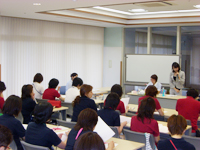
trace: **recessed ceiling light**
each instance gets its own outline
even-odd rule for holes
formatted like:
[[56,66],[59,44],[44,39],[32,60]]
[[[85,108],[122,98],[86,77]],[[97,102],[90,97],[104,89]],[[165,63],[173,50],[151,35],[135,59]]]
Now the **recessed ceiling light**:
[[127,12],[114,9],[104,7],[96,6],[92,8],[103,10],[117,13],[129,15],[132,15],[132,13]]
[[143,9],[132,9],[128,11],[132,12],[145,12],[147,10]]
[[38,6],[42,5],[40,4],[42,3],[33,3],[33,5]]
[[200,4],[198,5],[194,5],[195,8],[200,8]]

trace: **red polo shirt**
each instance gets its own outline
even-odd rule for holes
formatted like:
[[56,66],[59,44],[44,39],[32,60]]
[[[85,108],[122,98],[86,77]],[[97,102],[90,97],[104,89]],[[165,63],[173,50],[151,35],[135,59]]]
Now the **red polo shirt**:
[[2,111],[4,103],[4,98],[2,97],[0,97],[0,108]]
[[[120,101],[116,109],[117,111],[118,109],[121,113],[121,114],[125,113],[125,107],[124,102],[120,100]],[[104,102],[104,107],[105,105],[106,99]]]
[[145,133],[146,132],[152,134],[153,134],[154,138],[155,137],[159,136],[159,129],[157,121],[153,119],[144,118],[144,119],[143,123],[141,120],[138,120],[137,116],[133,116],[131,120],[131,130],[137,132]]
[[[151,97],[154,99],[156,106],[156,110],[162,109],[161,108],[160,104],[157,98]],[[140,97],[138,100],[138,110],[140,105],[141,99],[142,101],[145,97],[146,98],[150,96],[142,96],[144,97]]]
[[56,96],[58,99],[60,96],[60,95],[57,90],[56,90],[52,88],[49,88],[45,90],[43,94],[43,97],[41,98],[51,100],[55,100]]
[[198,129],[197,122],[200,112],[200,102],[196,100],[192,97],[188,96],[187,98],[183,99],[178,99],[177,102],[176,107],[176,111],[178,111],[178,114],[183,116],[186,119],[191,121],[192,127],[192,131],[193,133]]

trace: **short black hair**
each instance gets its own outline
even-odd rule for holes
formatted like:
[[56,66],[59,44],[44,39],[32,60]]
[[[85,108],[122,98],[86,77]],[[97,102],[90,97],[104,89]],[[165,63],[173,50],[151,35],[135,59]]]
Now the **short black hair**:
[[156,74],[154,74],[150,77],[153,79],[157,82],[158,78]]
[[175,61],[172,65],[172,69],[175,68],[179,68],[178,72],[179,70],[180,72],[180,65],[176,62]]
[[105,105],[104,108],[116,110],[117,107],[120,101],[120,99],[118,95],[119,94],[117,94],[113,92],[114,93],[110,93],[107,97],[105,101]]
[[58,86],[59,82],[57,79],[54,78],[50,80],[49,83],[49,88],[56,88]]
[[46,123],[46,121],[50,119],[51,115],[52,115],[53,107],[49,102],[45,101],[43,102],[41,102],[36,105],[33,112],[34,119],[33,119],[35,123],[40,124]]
[[83,83],[82,79],[78,77],[74,79],[72,85],[73,86],[77,87],[79,85],[80,87]]
[[73,77],[79,75],[76,73],[72,73],[70,77]]
[[22,100],[27,98],[31,98],[31,94],[33,90],[33,86],[29,84],[25,85],[22,87],[22,93],[21,98]]
[[190,96],[194,98],[194,99],[198,97],[199,95],[199,93],[196,89],[192,88],[190,89],[188,89],[187,94],[187,96]]
[[120,99],[123,93],[123,91],[121,85],[117,84],[116,84],[112,86],[111,91],[112,92],[116,93],[117,95],[118,93],[119,98],[120,96]]
[[7,147],[8,147],[8,146],[12,141],[12,133],[10,129],[2,125],[0,125],[0,148],[2,146]]
[[43,77],[41,73],[37,73],[34,77],[33,82],[36,82],[41,83],[43,81]]
[[15,95],[12,95],[8,97],[5,102],[2,110],[3,114],[6,114],[14,116],[19,116],[17,115],[21,112],[22,106],[22,102],[21,98]]
[[4,82],[0,81],[0,92],[4,92],[2,91],[6,90],[6,86],[5,86]]

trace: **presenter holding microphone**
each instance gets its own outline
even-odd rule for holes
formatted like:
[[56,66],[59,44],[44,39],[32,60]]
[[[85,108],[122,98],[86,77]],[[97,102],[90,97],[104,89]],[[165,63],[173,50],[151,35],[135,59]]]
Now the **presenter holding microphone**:
[[182,95],[182,90],[184,86],[185,80],[185,72],[181,71],[180,69],[180,65],[176,62],[175,61],[172,65],[172,72],[170,74],[170,94],[173,95]]

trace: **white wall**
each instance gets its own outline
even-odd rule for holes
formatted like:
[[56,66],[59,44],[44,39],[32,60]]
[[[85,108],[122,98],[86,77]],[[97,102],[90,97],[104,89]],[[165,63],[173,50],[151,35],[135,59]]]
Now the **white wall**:
[[0,31],[1,39],[1,50],[2,52],[0,57],[2,64],[2,81],[4,81],[8,89],[4,92],[4,96],[6,97],[12,94],[21,95],[21,87],[25,84],[31,84],[35,74],[39,72],[43,74],[44,80],[42,83],[45,88],[48,88],[48,83],[51,78],[55,78],[59,79],[60,83],[59,85],[65,85],[70,78],[70,74],[76,71],[86,84],[91,84],[95,88],[102,87],[102,83],[103,77],[102,73],[103,67],[103,48],[104,30],[103,28],[88,26],[52,22],[35,20],[21,19],[17,18],[1,17]]

